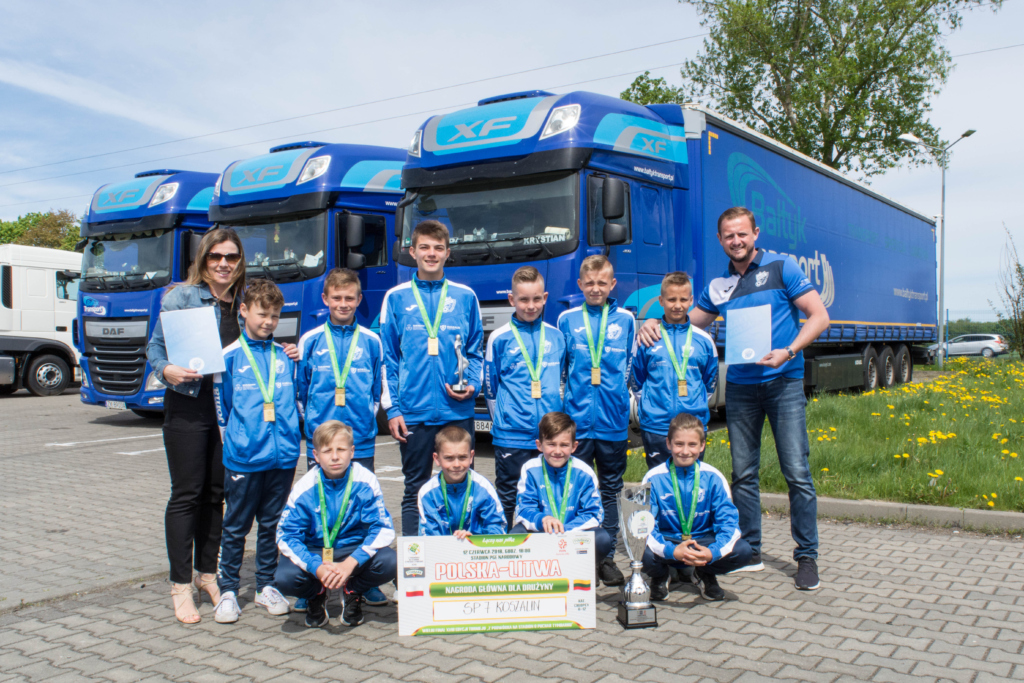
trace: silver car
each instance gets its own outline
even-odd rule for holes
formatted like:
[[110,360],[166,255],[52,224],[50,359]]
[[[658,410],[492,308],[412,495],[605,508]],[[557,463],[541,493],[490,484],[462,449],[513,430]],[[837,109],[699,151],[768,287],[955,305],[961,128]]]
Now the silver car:
[[[980,334],[971,334],[961,335],[950,340],[946,344],[948,357],[964,355],[980,355],[986,358],[991,358],[995,356],[1009,352],[1009,344],[1001,334]],[[934,344],[929,347],[929,353],[933,358],[938,353],[939,345]]]

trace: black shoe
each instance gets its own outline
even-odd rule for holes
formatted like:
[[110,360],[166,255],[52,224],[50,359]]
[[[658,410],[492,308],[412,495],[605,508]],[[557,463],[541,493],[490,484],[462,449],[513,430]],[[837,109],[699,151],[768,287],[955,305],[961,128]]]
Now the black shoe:
[[667,573],[665,576],[660,578],[651,580],[651,588],[650,597],[651,601],[659,602],[666,600],[670,592],[670,577]]
[[727,575],[736,574],[746,572],[756,572],[763,571],[765,568],[763,563],[759,554],[753,554],[747,564],[727,572]]
[[362,603],[363,599],[361,595],[344,587],[341,593],[342,612],[339,618],[341,624],[352,627],[359,625],[363,622]]
[[625,582],[625,578],[615,563],[613,557],[605,557],[597,566],[597,572],[599,579],[603,582],[605,586],[622,586]]
[[725,595],[724,591],[719,585],[715,575],[701,571],[699,568],[694,571],[693,578],[693,582],[698,588],[703,598],[710,601],[720,601],[724,599]]
[[312,628],[320,628],[326,625],[329,621],[329,617],[326,609],[326,605],[328,594],[325,588],[321,588],[321,592],[315,596],[306,601],[306,607],[305,626]]
[[812,558],[798,558],[798,567],[795,579],[795,585],[798,590],[805,590],[809,591],[818,589],[820,585],[816,560]]

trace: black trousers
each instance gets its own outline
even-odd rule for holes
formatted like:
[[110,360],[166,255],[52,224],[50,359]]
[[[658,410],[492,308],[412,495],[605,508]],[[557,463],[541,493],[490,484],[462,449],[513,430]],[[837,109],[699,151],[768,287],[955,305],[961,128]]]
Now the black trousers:
[[165,511],[165,534],[170,570],[170,580],[175,583],[191,582],[193,568],[200,573],[216,573],[221,539],[224,496],[224,474],[220,434],[217,426],[211,379],[206,378],[198,396],[193,398],[168,389],[165,393],[163,435],[171,482],[171,494]]

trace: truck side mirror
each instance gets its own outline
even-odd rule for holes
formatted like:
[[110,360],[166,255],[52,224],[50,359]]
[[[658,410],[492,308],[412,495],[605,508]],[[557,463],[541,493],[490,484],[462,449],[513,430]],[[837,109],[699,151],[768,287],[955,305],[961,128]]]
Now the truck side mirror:
[[613,178],[607,177],[603,179],[602,188],[602,207],[603,217],[607,220],[621,218],[625,212],[625,198],[626,182]]
[[365,237],[364,222],[362,216],[354,214],[345,214],[345,239],[346,248],[350,249],[356,249],[362,247]]
[[392,251],[392,262],[397,263],[401,254],[400,240],[396,239],[393,244]]
[[604,226],[603,233],[603,243],[608,246],[622,244],[626,243],[627,239],[627,232],[626,228],[623,224],[607,222]]
[[88,242],[88,238],[84,238],[75,243],[73,251],[80,253],[84,252],[84,249]]
[[366,258],[364,254],[350,251],[346,257],[346,267],[352,270],[359,270],[365,268]]

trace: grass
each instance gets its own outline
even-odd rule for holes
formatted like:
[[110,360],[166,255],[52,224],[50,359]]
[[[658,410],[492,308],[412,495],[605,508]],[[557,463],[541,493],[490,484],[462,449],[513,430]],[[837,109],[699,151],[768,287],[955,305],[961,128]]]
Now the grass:
[[[809,398],[807,413],[811,470],[819,496],[1024,512],[1024,362],[1007,358],[992,360],[957,358],[946,363],[947,371],[929,383],[898,385],[894,389],[852,394],[819,394]],[[762,446],[761,491],[784,493],[788,490],[780,470],[771,431],[766,422]],[[710,433],[705,460],[731,478],[731,461],[727,432]],[[627,481],[639,481],[646,472],[641,449],[631,451],[626,476]]]

